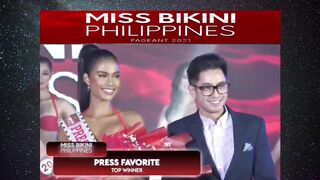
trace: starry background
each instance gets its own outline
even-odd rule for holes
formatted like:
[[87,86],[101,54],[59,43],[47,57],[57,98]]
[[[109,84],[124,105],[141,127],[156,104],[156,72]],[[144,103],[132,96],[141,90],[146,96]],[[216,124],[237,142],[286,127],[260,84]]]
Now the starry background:
[[38,80],[39,72],[38,62],[39,48],[39,9],[54,10],[83,10],[87,9],[106,10],[240,10],[282,10],[281,75],[281,135],[282,139],[281,156],[281,163],[282,179],[320,179],[319,171],[320,137],[320,126],[317,106],[320,98],[320,75],[319,61],[320,43],[318,38],[320,9],[316,6],[317,1],[276,1],[272,2],[255,0],[237,1],[201,1],[179,0],[172,1],[166,0],[132,1],[128,0],[112,1],[84,0],[64,1],[60,0],[44,1],[27,1],[19,0],[15,1],[0,1],[1,26],[0,41],[1,83],[0,87],[1,101],[0,130],[1,134],[0,157],[1,166],[0,171],[0,179],[39,179],[39,130],[39,88]]

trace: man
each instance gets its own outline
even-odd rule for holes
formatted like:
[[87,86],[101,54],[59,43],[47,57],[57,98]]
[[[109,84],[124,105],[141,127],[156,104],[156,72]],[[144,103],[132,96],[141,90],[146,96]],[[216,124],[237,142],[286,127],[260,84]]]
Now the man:
[[202,153],[202,165],[210,165],[212,169],[212,173],[208,175],[203,175],[198,179],[213,179],[242,180],[253,179],[257,180],[270,179],[276,179],[275,170],[271,157],[268,144],[266,133],[264,120],[257,116],[235,112],[225,105],[228,97],[228,93],[230,84],[227,78],[227,65],[224,59],[214,54],[204,54],[193,59],[190,64],[187,71],[189,86],[189,90],[197,105],[198,109],[196,113],[169,124],[168,128],[170,135],[178,134],[183,132],[187,132],[193,137],[193,141],[186,145],[188,149],[198,149]]

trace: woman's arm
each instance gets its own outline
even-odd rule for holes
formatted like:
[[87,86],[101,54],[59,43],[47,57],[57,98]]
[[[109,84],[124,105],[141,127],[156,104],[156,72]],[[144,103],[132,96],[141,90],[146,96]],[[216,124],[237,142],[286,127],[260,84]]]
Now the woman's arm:
[[66,134],[61,126],[60,125],[58,132],[58,141],[63,142],[68,142],[69,140]]
[[58,99],[58,104],[59,108],[58,106],[59,112],[59,118],[61,118],[65,116],[69,116],[77,112],[76,111],[76,110],[74,106],[64,99],[60,99],[62,98]]
[[[59,114],[59,118],[64,118],[64,117],[72,115],[72,114],[76,113],[76,111],[73,105],[72,105],[67,101],[63,99],[59,99],[58,101],[59,105],[59,110],[60,110]],[[69,140],[65,132],[64,133],[64,129],[60,126],[58,132],[58,141],[62,141],[64,142],[69,141]]]

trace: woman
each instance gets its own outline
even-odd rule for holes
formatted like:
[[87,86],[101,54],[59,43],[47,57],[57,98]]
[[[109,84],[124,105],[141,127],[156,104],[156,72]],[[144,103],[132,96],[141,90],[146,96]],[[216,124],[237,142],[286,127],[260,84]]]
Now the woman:
[[[58,137],[58,121],[62,116],[62,114],[70,115],[75,113],[75,108],[65,100],[57,97],[49,92],[48,84],[52,74],[52,65],[49,59],[44,57],[40,57],[40,160],[47,158],[46,151],[46,146],[47,142],[57,141]],[[41,179],[45,179],[52,178],[52,176],[45,175],[41,173]]]
[[[108,149],[127,149],[126,143],[123,143],[122,135],[131,132],[138,124],[143,125],[143,119],[138,113],[131,111],[124,111],[115,109],[112,104],[112,101],[119,92],[121,83],[120,76],[120,65],[115,55],[111,52],[104,49],[100,49],[94,45],[85,45],[81,51],[79,57],[78,78],[79,76],[78,85],[78,91],[80,108],[85,120],[97,141],[102,141],[108,143]],[[60,130],[59,137],[61,141],[69,141],[63,129]],[[113,177],[106,177],[106,179],[144,179],[140,177]],[[153,138],[151,134],[142,133],[154,139],[156,143],[159,133]]]
[[188,82],[187,75],[186,71],[188,67],[188,63],[184,63],[179,66],[176,71],[174,79],[172,83],[171,104],[167,106],[164,107],[160,115],[159,120],[158,127],[165,127],[169,124],[177,120],[193,113],[196,111],[196,105],[194,100],[189,93],[188,88],[189,83]]
[[[78,82],[78,91],[80,108],[86,122],[93,133],[97,141],[101,141],[107,139],[111,136],[123,131],[131,127],[135,124],[140,122],[143,123],[143,120],[141,116],[135,112],[131,111],[122,111],[115,109],[112,105],[112,100],[119,92],[121,83],[120,78],[120,65],[115,55],[111,52],[104,49],[100,49],[94,45],[87,45],[82,48],[79,56],[80,62],[78,68],[79,73],[78,74],[79,79]],[[60,139],[64,141],[68,140],[64,132],[62,130],[60,134]]]
[[75,113],[75,108],[69,103],[65,100],[57,97],[49,92],[48,84],[52,74],[52,65],[49,59],[44,57],[40,57],[40,134],[41,140],[44,144],[44,145],[48,142],[53,141],[57,141],[58,135],[57,137],[58,131],[58,119],[62,117],[62,114],[66,114],[69,115]]

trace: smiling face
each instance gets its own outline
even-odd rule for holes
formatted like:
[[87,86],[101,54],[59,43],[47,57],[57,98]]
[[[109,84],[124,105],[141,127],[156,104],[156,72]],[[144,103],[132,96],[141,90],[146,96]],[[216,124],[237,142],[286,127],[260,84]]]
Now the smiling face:
[[48,65],[47,63],[43,62],[41,62],[40,65],[40,90],[43,90],[48,88],[48,84],[51,77],[51,70]]
[[118,94],[120,87],[120,69],[119,64],[115,62],[112,58],[103,58],[98,61],[94,65],[89,73],[89,74],[84,73],[84,81],[90,88],[90,97],[98,99],[104,101],[109,101],[113,99],[116,94]]
[[190,85],[189,88],[191,94],[195,99],[196,102],[199,109],[200,114],[207,117],[216,118],[220,116],[224,111],[224,106],[226,102],[228,97],[228,93],[223,94],[219,94],[216,89],[214,91],[212,95],[208,96],[204,96],[199,87],[212,86],[216,86],[224,83],[228,81],[227,80],[222,70],[220,69],[210,69],[208,70],[203,71],[199,74],[199,78],[196,84],[195,84],[197,87]]

